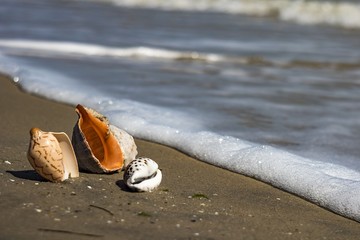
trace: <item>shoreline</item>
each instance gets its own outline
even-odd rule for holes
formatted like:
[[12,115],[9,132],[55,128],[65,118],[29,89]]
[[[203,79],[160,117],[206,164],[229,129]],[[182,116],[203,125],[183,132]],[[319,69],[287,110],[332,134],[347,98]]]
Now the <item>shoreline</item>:
[[359,223],[333,213],[292,194],[288,193],[256,180],[196,160],[174,149],[158,144],[136,139],[139,155],[149,157],[155,160],[163,171],[163,181],[158,190],[150,193],[132,193],[123,188],[122,172],[108,175],[79,173],[81,177],[57,184],[46,182],[35,173],[26,159],[26,154],[29,138],[29,128],[38,127],[46,131],[64,131],[71,137],[73,127],[77,119],[74,107],[44,99],[21,92],[6,76],[0,74],[1,118],[1,154],[0,164],[2,220],[0,224],[0,239],[33,239],[46,238],[62,239],[66,236],[74,236],[78,239],[100,238],[113,239],[142,239],[147,238],[170,239],[239,239],[239,236],[246,239],[357,239],[360,234]]

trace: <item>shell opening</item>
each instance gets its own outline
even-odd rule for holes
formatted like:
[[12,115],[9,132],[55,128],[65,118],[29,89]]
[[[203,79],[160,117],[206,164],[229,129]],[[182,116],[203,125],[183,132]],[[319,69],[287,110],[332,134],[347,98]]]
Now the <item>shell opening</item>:
[[151,175],[146,177],[138,178],[135,179],[130,183],[134,184],[138,184],[142,182],[143,181],[153,178],[155,178],[158,172],[157,170],[156,172]]
[[67,135],[63,133],[53,133],[53,134],[58,141],[61,149],[62,149],[63,159],[64,171],[64,179],[73,178],[79,177],[79,173],[78,166],[75,154],[71,143]]
[[110,131],[108,123],[90,113],[82,105],[77,105],[76,111],[79,115],[79,126],[85,139],[91,150],[93,155],[98,159],[102,166],[108,170],[120,169],[123,165],[123,156],[122,151],[117,140]]

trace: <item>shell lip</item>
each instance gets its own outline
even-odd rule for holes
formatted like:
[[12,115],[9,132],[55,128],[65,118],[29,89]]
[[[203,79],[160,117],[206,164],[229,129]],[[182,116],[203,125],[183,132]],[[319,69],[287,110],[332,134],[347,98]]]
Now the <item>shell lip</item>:
[[135,179],[131,179],[130,183],[131,182],[133,184],[138,184],[146,180],[153,178],[155,178],[158,173],[158,171],[155,171],[154,173],[146,177],[137,178]]
[[65,180],[69,178],[74,178],[79,177],[79,169],[78,164],[74,150],[70,140],[68,136],[65,132],[51,132],[49,133],[53,134],[58,141],[63,152],[64,156],[64,161],[63,161],[65,173],[64,174],[63,180]]
[[125,182],[128,188],[129,188],[134,191],[143,192],[150,192],[156,189],[160,184],[162,180],[162,174],[160,170],[158,169],[152,178],[149,178],[144,180],[137,183],[133,183]]

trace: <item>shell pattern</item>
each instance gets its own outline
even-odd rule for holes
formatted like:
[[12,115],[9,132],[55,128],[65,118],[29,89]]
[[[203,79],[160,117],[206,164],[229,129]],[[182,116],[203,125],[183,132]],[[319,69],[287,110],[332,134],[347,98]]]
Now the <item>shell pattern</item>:
[[47,132],[42,131],[38,128],[32,128],[30,131],[30,142],[28,150],[27,155],[28,160],[37,173],[46,179],[53,182],[58,182],[63,181],[71,177],[77,177],[79,176],[77,164],[75,156],[69,139],[65,133],[61,133]]
[[160,184],[162,179],[162,172],[158,168],[158,164],[150,158],[145,158],[141,157],[136,159],[129,163],[129,164],[126,168],[124,175],[124,182],[131,190],[136,191],[148,191],[150,192],[157,188]]

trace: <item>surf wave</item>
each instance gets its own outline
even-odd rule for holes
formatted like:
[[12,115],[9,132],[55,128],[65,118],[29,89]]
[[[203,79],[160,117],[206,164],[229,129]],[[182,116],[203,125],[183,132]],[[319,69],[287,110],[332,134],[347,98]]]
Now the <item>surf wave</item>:
[[270,1],[266,0],[202,0],[195,1],[189,0],[178,0],[174,1],[158,0],[96,0],[94,1],[110,2],[119,6],[145,8],[153,8],[165,10],[198,11],[210,11],[234,14],[243,14],[255,16],[268,16],[275,17],[281,20],[291,21],[303,24],[325,24],[347,28],[360,28],[360,4],[358,3],[343,1],[324,1],[288,0],[274,0]]
[[203,54],[196,52],[185,52],[168,50],[164,49],[145,47],[142,46],[138,47],[120,48],[91,44],[71,42],[42,41],[36,40],[23,40],[10,39],[6,40],[0,40],[0,47],[3,47],[12,49],[14,53],[29,54],[43,56],[48,52],[48,57],[55,54],[64,55],[73,55],[113,57],[152,58],[176,60],[183,60],[206,61],[210,62],[223,60],[222,55],[212,54]]
[[17,39],[0,39],[0,48],[7,54],[53,58],[60,57],[64,58],[81,57],[99,57],[122,58],[146,58],[175,61],[193,61],[215,63],[229,63],[243,65],[249,65],[272,66],[282,68],[330,68],[339,70],[360,69],[360,62],[356,61],[341,62],[319,61],[304,59],[284,60],[280,61],[259,56],[234,56],[211,53],[202,53],[194,51],[179,51],[141,46],[136,47],[122,48],[75,42],[69,42],[49,41]]

